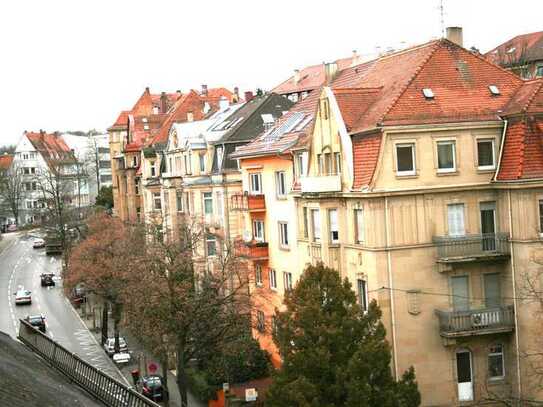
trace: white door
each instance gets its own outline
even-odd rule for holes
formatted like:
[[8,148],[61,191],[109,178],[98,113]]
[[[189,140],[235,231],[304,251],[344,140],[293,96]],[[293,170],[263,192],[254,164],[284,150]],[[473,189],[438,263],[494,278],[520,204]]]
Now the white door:
[[472,401],[474,397],[473,392],[473,381],[472,368],[471,353],[467,350],[463,350],[456,353],[457,372],[458,388],[458,395],[459,401]]

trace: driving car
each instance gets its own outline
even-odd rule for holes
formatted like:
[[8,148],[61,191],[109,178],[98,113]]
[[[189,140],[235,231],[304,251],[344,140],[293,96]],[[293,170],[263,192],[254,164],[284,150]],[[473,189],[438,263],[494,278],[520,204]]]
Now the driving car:
[[114,362],[115,363],[119,365],[124,364],[128,364],[131,360],[131,354],[127,352],[120,352],[113,355],[112,358]]
[[42,273],[40,276],[41,281],[41,285],[42,287],[51,286],[55,286],[54,275],[54,273]]
[[45,240],[40,238],[35,238],[33,242],[33,248],[41,248],[45,247]]
[[31,304],[32,300],[31,299],[31,291],[27,290],[22,287],[19,287],[17,291],[14,295],[15,295],[15,305]]
[[44,333],[46,332],[45,317],[42,315],[29,315],[25,317],[25,321],[26,321],[31,325],[37,329]]
[[[115,346],[115,339],[113,338],[108,338],[105,343],[104,345],[104,349],[109,356],[113,356],[115,353],[114,344]],[[119,351],[122,352],[126,352],[128,349],[127,343],[123,337],[119,337]]]
[[162,377],[158,375],[151,375],[147,376],[142,376],[142,394],[146,397],[154,401],[162,401],[168,399],[168,393],[165,387],[164,382]]

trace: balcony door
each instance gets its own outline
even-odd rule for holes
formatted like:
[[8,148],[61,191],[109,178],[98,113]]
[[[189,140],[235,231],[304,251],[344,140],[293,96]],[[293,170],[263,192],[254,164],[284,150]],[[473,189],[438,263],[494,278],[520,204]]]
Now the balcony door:
[[483,277],[484,286],[485,302],[485,308],[496,308],[501,305],[500,284],[500,273],[491,273],[489,274],[484,274]]
[[456,352],[457,377],[458,385],[458,398],[460,402],[469,401],[473,401],[473,380],[472,367],[471,352],[468,350],[460,350]]
[[453,307],[454,311],[465,311],[469,310],[469,283],[468,276],[452,276],[451,279],[452,295]]
[[496,210],[495,206],[495,202],[484,202],[480,204],[481,225],[482,241],[482,247],[483,251],[496,251],[496,238],[495,234],[496,230],[495,223],[495,214]]

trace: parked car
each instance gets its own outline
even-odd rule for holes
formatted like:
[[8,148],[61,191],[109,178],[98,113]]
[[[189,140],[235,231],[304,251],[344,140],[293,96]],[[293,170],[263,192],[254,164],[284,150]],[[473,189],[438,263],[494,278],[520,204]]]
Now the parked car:
[[33,242],[33,248],[41,248],[45,247],[45,240],[40,238],[35,238]]
[[119,365],[128,364],[131,360],[131,354],[128,352],[119,352],[112,355],[113,362]]
[[54,275],[53,273],[44,273],[40,275],[41,282],[41,286],[43,287],[50,286],[55,286]]
[[74,306],[74,307],[78,308],[82,305],[81,304],[86,302],[86,291],[83,285],[79,284],[72,290],[71,297],[71,301]]
[[31,304],[32,300],[31,299],[31,291],[25,289],[21,286],[20,286],[15,294],[15,305]]
[[13,232],[17,231],[17,225],[15,224],[11,224],[9,225],[8,225],[6,229],[8,233],[9,232]]
[[26,321],[31,325],[37,329],[44,333],[46,332],[45,317],[42,315],[34,315],[30,316],[26,316],[25,321]]
[[146,397],[154,401],[163,401],[168,399],[168,392],[165,387],[164,382],[162,377],[158,375],[150,375],[148,376],[143,376],[142,381],[142,394]]
[[[114,347],[115,343],[115,339],[113,338],[108,338],[104,344],[104,348],[106,352],[109,356],[113,356],[115,353],[115,349]],[[119,337],[119,351],[122,352],[127,352],[128,348],[127,344],[124,338],[123,337]]]

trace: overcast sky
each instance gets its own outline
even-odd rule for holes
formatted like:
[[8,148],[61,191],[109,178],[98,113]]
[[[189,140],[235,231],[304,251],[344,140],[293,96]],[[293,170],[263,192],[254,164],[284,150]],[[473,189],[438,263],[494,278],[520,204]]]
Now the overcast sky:
[[[130,108],[147,85],[153,92],[198,89],[200,85],[240,87],[242,91],[259,87],[268,89],[290,76],[295,68],[349,56],[355,48],[361,54],[371,54],[379,46],[383,49],[422,42],[441,36],[439,0],[391,0],[367,1],[276,0],[184,1],[92,0],[27,0],[23,1],[1,1],[0,7],[0,144],[15,143],[24,130],[105,130],[116,118],[120,110]],[[514,7],[514,2],[502,0],[444,0],[446,26],[463,26],[465,47],[477,46],[483,52],[518,34],[543,30],[543,0],[524,0],[521,7]]]

